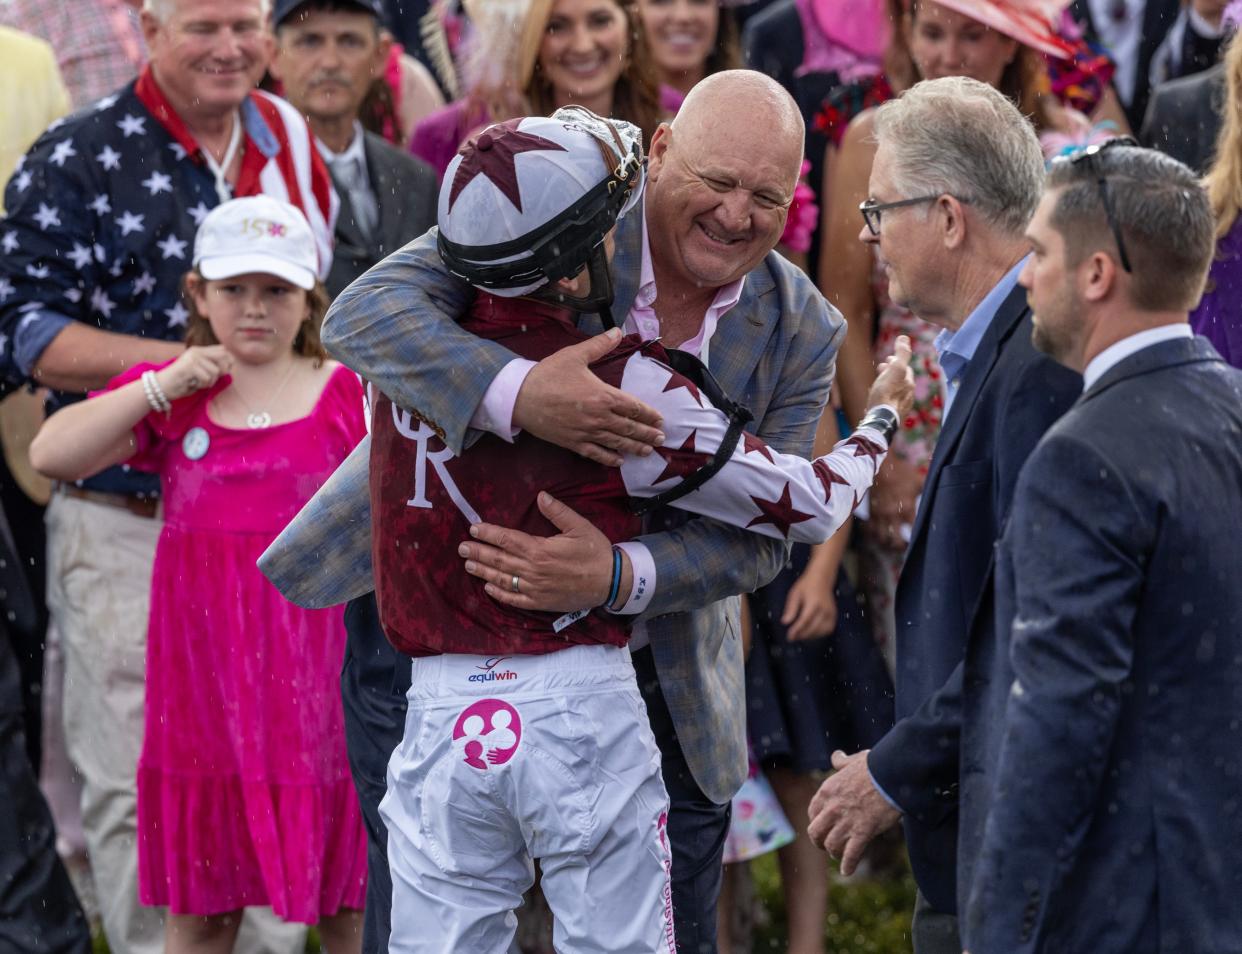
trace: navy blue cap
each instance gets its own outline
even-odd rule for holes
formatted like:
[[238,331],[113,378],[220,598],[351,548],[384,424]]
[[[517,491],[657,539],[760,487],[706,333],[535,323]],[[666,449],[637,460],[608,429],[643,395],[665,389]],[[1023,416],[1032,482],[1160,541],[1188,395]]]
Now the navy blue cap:
[[[340,6],[357,8],[359,12],[370,13],[382,22],[384,17],[382,0],[331,0],[332,3]],[[273,15],[273,23],[278,26],[300,7],[312,0],[275,0]]]

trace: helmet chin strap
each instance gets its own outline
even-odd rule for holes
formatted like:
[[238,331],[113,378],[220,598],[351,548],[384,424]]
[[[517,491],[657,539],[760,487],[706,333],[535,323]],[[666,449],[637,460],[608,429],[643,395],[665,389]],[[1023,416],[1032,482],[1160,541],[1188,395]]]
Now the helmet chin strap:
[[579,312],[597,312],[606,331],[617,326],[610,307],[615,294],[604,245],[601,241],[591,252],[586,267],[590,282],[590,290],[583,296],[574,296],[558,291],[547,285],[531,293],[529,297],[567,306]]

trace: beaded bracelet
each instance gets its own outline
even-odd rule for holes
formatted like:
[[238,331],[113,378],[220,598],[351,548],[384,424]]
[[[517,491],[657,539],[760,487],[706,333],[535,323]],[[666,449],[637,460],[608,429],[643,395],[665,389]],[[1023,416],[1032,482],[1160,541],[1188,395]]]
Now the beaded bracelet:
[[171,404],[156,377],[156,373],[152,370],[147,370],[141,376],[142,386],[149,405],[157,412],[166,413],[171,412]]
[[620,587],[622,574],[622,560],[620,548],[613,546],[613,568],[612,579],[609,593],[604,605],[611,608],[618,595]]

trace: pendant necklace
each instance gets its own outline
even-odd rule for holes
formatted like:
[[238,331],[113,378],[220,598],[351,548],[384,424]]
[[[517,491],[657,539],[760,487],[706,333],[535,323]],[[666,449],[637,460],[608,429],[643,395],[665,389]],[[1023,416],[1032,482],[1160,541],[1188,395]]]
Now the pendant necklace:
[[232,198],[232,191],[226,177],[229,168],[232,164],[242,143],[242,121],[240,112],[236,112],[233,117],[232,129],[229,141],[221,161],[217,162],[208,149],[202,147],[201,151],[208,167],[215,179],[215,188],[221,205]]
[[[246,426],[252,429],[264,429],[272,426],[272,414],[266,409],[256,411],[234,382],[232,390],[247,409]],[[296,360],[288,370],[275,390],[265,402],[268,407],[272,406],[283,390],[297,366]]]

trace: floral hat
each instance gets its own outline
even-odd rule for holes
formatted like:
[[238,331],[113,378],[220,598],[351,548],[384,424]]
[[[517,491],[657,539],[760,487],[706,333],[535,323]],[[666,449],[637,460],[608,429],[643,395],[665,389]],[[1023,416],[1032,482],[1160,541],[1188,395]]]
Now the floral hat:
[[1075,47],[1060,36],[1056,28],[1062,13],[1073,0],[933,0],[938,4],[979,22],[1027,46],[1053,57],[1070,58],[1075,54]]

